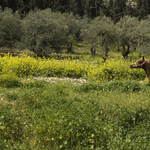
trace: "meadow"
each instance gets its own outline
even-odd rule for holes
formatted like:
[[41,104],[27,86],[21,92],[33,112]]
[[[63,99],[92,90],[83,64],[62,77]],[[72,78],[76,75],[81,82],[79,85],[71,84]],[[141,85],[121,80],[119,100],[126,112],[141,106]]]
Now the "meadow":
[[[150,149],[150,133],[149,129],[150,125],[150,95],[149,93],[150,87],[144,71],[140,69],[135,69],[131,70],[129,66],[134,60],[129,59],[127,60],[112,58],[108,59],[105,64],[101,59],[93,58],[89,60],[81,58],[77,59],[72,58],[68,59],[36,59],[23,54],[15,57],[8,54],[0,58],[0,142],[0,149],[14,149],[21,150],[32,149],[39,150],[43,149],[52,150],[62,149],[67,150],[82,149],[103,150],[126,149]],[[86,79],[86,83],[71,82],[70,80],[62,81],[48,82],[44,80],[38,80],[34,78],[39,76],[46,77],[55,77],[62,78],[67,77],[71,78]]]

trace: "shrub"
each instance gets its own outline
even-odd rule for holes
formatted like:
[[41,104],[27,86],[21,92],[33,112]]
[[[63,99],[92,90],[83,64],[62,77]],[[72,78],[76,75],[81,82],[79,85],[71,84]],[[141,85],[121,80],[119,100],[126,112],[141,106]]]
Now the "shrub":
[[102,63],[102,61],[100,64],[90,63],[88,61],[78,60],[69,60],[71,59],[65,60],[45,59],[35,59],[28,56],[24,55],[17,57],[8,56],[2,57],[0,57],[0,68],[1,74],[9,74],[13,73],[17,75],[19,77],[27,77],[31,75],[34,76],[50,76],[50,77],[54,76],[63,77],[67,77],[80,78],[80,77],[88,79],[90,81],[104,82],[111,81],[121,80],[125,81],[130,80],[143,80],[147,77],[143,69],[130,69],[129,67],[131,63],[132,62],[125,61],[121,59],[108,59],[106,63]]
[[20,79],[14,74],[2,74],[0,77],[0,86],[5,87],[13,87],[16,86],[14,87],[19,86],[21,85]]
[[144,80],[146,77],[146,75],[143,69],[135,69],[131,70],[129,67],[131,63],[131,62],[126,61],[121,59],[108,59],[106,63],[102,63],[98,65],[97,66],[92,68],[91,72],[89,73],[89,77],[91,80],[104,81],[126,80]]

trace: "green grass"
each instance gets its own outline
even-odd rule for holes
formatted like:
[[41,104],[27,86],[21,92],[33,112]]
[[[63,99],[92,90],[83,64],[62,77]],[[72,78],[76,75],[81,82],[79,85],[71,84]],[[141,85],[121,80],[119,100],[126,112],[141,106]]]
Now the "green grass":
[[[148,81],[136,81],[130,80],[122,81],[118,81],[117,78],[113,81],[101,83],[100,79],[102,78],[98,69],[92,70],[93,74],[90,81],[84,84],[71,82],[59,81],[51,83],[43,81],[38,81],[27,78],[20,78],[9,68],[15,67],[18,62],[16,58],[13,66],[11,61],[5,70],[3,69],[4,74],[1,74],[0,79],[0,149],[24,150],[29,149],[42,150],[40,149],[53,150],[79,150],[83,149],[100,150],[126,150],[131,149],[144,150],[150,150],[150,130],[149,132],[150,124],[150,86],[148,86]],[[90,52],[89,47],[81,44],[74,46],[74,53],[68,54],[70,53],[60,54],[61,55],[82,55],[81,60],[86,61],[91,65],[108,65],[105,71],[112,75],[113,63],[108,64],[109,62],[109,57],[105,64],[98,53],[94,59],[88,52]],[[24,66],[21,71],[17,68],[18,73],[25,75],[26,72],[31,71],[30,67],[32,63],[29,66],[25,59]],[[120,58],[121,56],[120,52],[113,52],[113,50],[109,52],[111,58]],[[138,60],[138,55],[133,52],[130,55],[127,61]],[[145,75],[142,71],[139,76],[138,72],[136,80],[144,80],[141,77]],[[98,79],[94,81],[95,70],[97,72],[96,76]],[[52,66],[46,70],[42,69],[44,73],[49,70]],[[130,77],[136,76],[135,72],[133,72]],[[60,65],[56,64],[56,69]],[[33,70],[36,75],[36,69]],[[128,63],[126,61],[123,66]],[[65,69],[70,66],[68,64]],[[118,77],[117,73],[114,77]],[[22,64],[17,66],[22,67]],[[4,65],[1,65],[4,69]]]
[[62,81],[51,83],[41,81],[22,79],[22,80],[16,78],[17,86],[11,82],[11,86],[2,86],[0,89],[0,149],[35,149],[39,150],[44,149],[50,150],[65,149],[69,150],[74,149],[95,149],[97,150],[102,149],[106,150],[123,149],[150,149],[150,139],[149,141],[150,134],[149,130],[150,124],[150,97],[149,92],[150,88],[147,84],[147,82],[129,81],[115,81],[107,83],[97,83],[93,82],[81,84],[74,84]]

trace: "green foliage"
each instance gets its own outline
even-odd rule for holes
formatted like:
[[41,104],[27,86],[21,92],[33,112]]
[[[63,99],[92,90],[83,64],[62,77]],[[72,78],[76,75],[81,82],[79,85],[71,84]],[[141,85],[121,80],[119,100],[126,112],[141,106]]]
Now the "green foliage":
[[11,9],[6,8],[3,12],[0,7],[0,38],[1,36],[0,43],[0,47],[5,46],[3,47],[8,47],[12,48],[14,45],[16,41],[20,41],[22,33],[21,22],[21,20],[19,14],[17,12],[14,14],[13,14]]
[[[4,10],[5,7],[7,7],[11,8],[14,12],[17,11],[19,11],[20,15],[23,17],[31,11],[37,8],[41,10],[48,9],[46,8],[51,8],[54,12],[58,12],[59,11],[62,13],[67,12],[71,13],[71,12],[76,15],[79,14],[77,15],[83,16],[84,14],[88,15],[88,16],[93,18],[99,15],[99,11],[101,6],[103,3],[102,1],[98,1],[96,2],[93,0],[88,1],[82,0],[75,1],[73,0],[64,1],[54,0],[48,0],[44,1],[34,0],[22,1],[24,0],[13,1],[5,0],[1,2],[0,3],[0,4]],[[96,8],[95,6],[96,4]]]
[[[1,149],[118,149],[122,147],[127,148],[131,147],[136,149],[137,145],[141,149],[149,146],[149,120],[150,114],[149,110],[150,106],[148,93],[149,87],[142,83],[134,81],[123,82],[117,81],[104,84],[103,83],[99,84],[93,82],[80,85],[68,83],[69,82],[47,83],[43,81],[27,80],[22,79],[23,86],[15,88],[1,88],[0,99],[0,145]],[[41,84],[42,82],[42,86],[38,86]]]
[[108,9],[111,9],[107,11],[111,14],[108,15],[110,15],[112,19],[115,23],[119,21],[121,17],[122,18],[125,14],[126,16],[127,11],[130,11],[127,6],[126,3],[127,5],[128,0],[114,0],[112,4],[112,1],[111,4],[110,4]]
[[97,64],[94,62],[90,62],[82,60],[74,60],[68,59],[64,60],[48,59],[37,59],[24,55],[18,57],[14,57],[7,55],[3,57],[0,57],[0,66],[1,74],[11,74],[13,73],[19,77],[39,76],[56,77],[56,76],[61,77],[83,78],[84,78],[90,81],[105,82],[109,81],[124,80],[124,81],[131,80],[143,80],[146,78],[146,74],[143,69],[130,69],[129,67],[133,61],[131,62],[126,60],[120,59],[108,59],[106,63],[101,62]]
[[79,92],[88,92],[92,90],[93,92],[93,90],[104,91],[119,91],[128,93],[129,92],[135,92],[144,91],[146,90],[145,85],[146,84],[142,84],[136,81],[130,81],[130,80],[125,82],[123,81],[113,81],[106,83],[95,83],[91,82],[89,83],[85,83],[80,86],[80,89],[78,86],[77,89]]
[[137,37],[138,39],[138,31],[137,33],[136,29],[139,23],[138,18],[134,17],[126,16],[122,18],[121,18],[119,22],[117,24],[118,29],[119,27],[119,32],[120,36],[119,37],[119,41],[120,45],[130,45],[134,47],[134,46],[137,47],[138,43],[135,41],[134,41]]
[[[21,122],[20,121],[20,114],[16,115],[18,114],[14,115],[14,112],[10,112],[11,109],[12,111],[12,106],[9,105],[4,108],[2,107],[4,110],[0,112],[1,116],[0,121],[0,131],[1,135],[0,138],[7,139],[7,140],[10,145],[12,141],[21,141],[21,138],[23,138],[23,128],[22,128],[23,126]],[[7,110],[8,112],[9,110],[9,116],[8,114]],[[5,132],[2,131],[7,131],[7,133]]]
[[97,36],[99,28],[97,27],[99,27],[98,24],[100,20],[100,17],[97,17],[94,21],[93,19],[94,23],[92,22],[88,23],[87,21],[87,27],[82,29],[81,32],[81,38],[82,38],[84,42],[89,43],[90,43],[90,47],[96,48],[99,42],[98,38],[98,34]]
[[140,34],[138,30],[137,31],[139,23],[138,18],[135,17],[125,16],[124,17],[120,19],[120,20],[116,25],[117,29],[118,28],[117,32],[118,30],[118,42],[119,48],[122,52],[123,57],[126,58],[127,58],[128,54],[130,53],[131,49],[137,48],[139,45]]
[[147,36],[149,33],[149,15],[146,19],[139,22],[137,17],[123,16],[116,24],[108,17],[103,17],[99,16],[93,19],[87,18],[84,15],[81,19],[78,15],[74,16],[71,12],[70,14],[66,13],[52,12],[50,9],[30,11],[22,20],[17,12],[13,13],[12,14],[12,10],[7,8],[4,11],[0,10],[0,37],[1,35],[0,43],[0,47],[7,47],[11,48],[15,46],[20,49],[28,49],[32,51],[39,56],[42,57],[51,53],[55,52],[59,52],[67,46],[67,49],[71,51],[75,42],[81,40],[87,44],[90,44],[90,48],[100,48],[99,52],[107,57],[109,50],[118,47],[118,50],[122,50],[122,54],[126,59],[131,50],[136,49],[141,53],[139,54],[149,53],[149,39]]
[[65,17],[65,21],[67,28],[67,39],[66,43],[68,46],[68,50],[70,50],[71,52],[72,48],[72,47],[75,41],[78,41],[80,36],[80,31],[83,27],[83,18],[82,20],[79,16],[75,16],[71,13],[72,14],[64,13],[63,16]]
[[3,10],[7,7],[12,8],[13,12],[18,11],[21,16],[23,17],[31,11],[37,8],[41,10],[48,9],[46,8],[51,8],[53,12],[57,12],[59,11],[62,13],[66,12],[71,13],[71,11],[74,15],[78,15],[82,16],[86,15],[91,18],[94,18],[98,16],[106,16],[111,17],[112,20],[116,23],[121,18],[126,15],[134,16],[139,18],[141,21],[141,19],[145,19],[150,13],[150,9],[149,8],[150,4],[149,0],[129,0],[131,1],[125,0],[87,0],[89,1],[83,0],[76,0],[78,1],[70,0],[65,1],[53,0],[47,0],[43,1],[37,0],[31,0],[25,1],[21,0],[15,1],[8,0],[4,0],[0,2],[0,4]]
[[[23,48],[27,48],[33,51],[39,56],[43,56],[52,52],[55,51],[55,52],[60,49],[57,48],[59,48],[66,43],[67,27],[64,17],[59,13],[52,13],[50,9],[45,9],[47,10],[41,10],[31,11],[23,20],[22,24],[24,32],[24,34],[22,37],[21,43],[18,43],[18,46],[20,46]],[[62,23],[63,21],[63,25]]]
[[148,26],[149,26],[150,20],[150,16],[147,16],[149,17],[145,20],[141,20],[137,28],[138,38],[135,40],[137,40],[139,45],[139,49],[138,50],[140,54],[150,54],[149,47],[150,49],[149,45],[150,39],[148,36],[148,35],[150,32],[150,30]]
[[117,32],[116,28],[114,24],[110,19],[111,18],[103,17],[98,17],[90,21],[90,23],[88,23],[87,28],[83,29],[81,33],[81,37],[83,37],[83,41],[87,43],[90,43],[91,48],[97,48],[100,44],[102,51],[103,49],[104,53],[108,53],[105,51],[108,51],[110,47],[114,46],[117,42]]
[[45,81],[39,81],[35,80],[29,81],[31,80],[27,81],[29,80],[23,80],[22,84],[19,86],[27,88],[31,88],[35,87],[36,88],[40,88],[44,87],[45,83]]
[[0,77],[0,86],[5,87],[14,87],[22,85],[21,84],[20,79],[14,74],[2,74]]

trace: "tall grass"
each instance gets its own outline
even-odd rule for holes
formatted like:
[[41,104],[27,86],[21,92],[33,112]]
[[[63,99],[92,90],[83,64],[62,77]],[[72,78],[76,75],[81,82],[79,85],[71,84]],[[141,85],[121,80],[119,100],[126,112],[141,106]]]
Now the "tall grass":
[[[102,149],[106,150],[123,149],[149,149],[150,137],[149,127],[150,125],[150,107],[149,94],[150,86],[144,81],[134,81],[128,79],[145,80],[145,74],[141,69],[130,70],[129,67],[130,61],[110,59],[106,63],[100,62],[96,63],[80,60],[65,60],[43,59],[35,59],[25,55],[14,57],[7,55],[0,58],[0,141],[0,149],[38,149],[36,150],[46,149],[54,150],[61,149],[90,149],[95,150]],[[84,78],[89,80],[85,83],[72,83],[71,80],[65,81],[50,82],[40,81],[30,78],[32,76],[50,76]]]
[[149,87],[146,82],[142,83],[136,81],[131,81],[125,82],[115,81],[108,83],[85,83],[81,85],[63,81],[54,83],[48,83],[43,81],[29,80],[25,82],[22,79],[20,87],[5,87],[1,88],[0,93],[0,148],[3,149],[78,149],[143,149],[149,149],[149,138],[150,134],[149,129],[150,121],[149,123],[150,115]]

